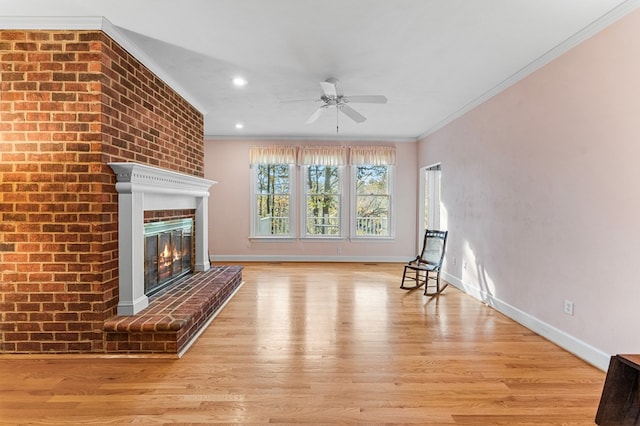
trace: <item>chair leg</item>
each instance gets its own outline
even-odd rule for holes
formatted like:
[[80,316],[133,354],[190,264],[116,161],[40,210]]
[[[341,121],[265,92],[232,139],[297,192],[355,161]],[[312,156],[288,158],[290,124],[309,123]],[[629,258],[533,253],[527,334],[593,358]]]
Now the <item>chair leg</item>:
[[[426,279],[423,284],[421,279],[420,272],[419,270],[415,270],[415,276],[408,276],[408,274],[414,275],[409,271],[408,273],[408,268],[405,266],[403,274],[402,282],[401,283],[400,288],[403,289],[409,290],[417,288],[426,283]],[[416,281],[414,286],[405,286],[405,281],[407,279]]]
[[440,287],[440,272],[438,269],[437,276],[437,285],[438,291],[439,293],[443,291],[448,285],[449,284],[445,282],[444,286]]
[[[436,288],[435,292],[428,292],[428,282],[425,286],[425,290],[424,295],[429,296],[437,295],[441,293],[448,285],[446,282],[442,288],[440,286],[440,273],[439,269],[436,273],[435,282],[436,280]],[[431,278],[432,280],[435,278]]]
[[416,275],[415,279],[416,283],[416,288],[426,284],[427,283],[426,276],[424,280],[422,279],[421,272],[420,270],[416,270]]
[[415,287],[405,287],[405,280],[407,277],[407,269],[405,266],[404,270],[402,280],[400,287],[402,289],[410,289]]
[[430,295],[433,293],[429,293],[429,274],[427,271],[425,274],[425,286],[424,295]]

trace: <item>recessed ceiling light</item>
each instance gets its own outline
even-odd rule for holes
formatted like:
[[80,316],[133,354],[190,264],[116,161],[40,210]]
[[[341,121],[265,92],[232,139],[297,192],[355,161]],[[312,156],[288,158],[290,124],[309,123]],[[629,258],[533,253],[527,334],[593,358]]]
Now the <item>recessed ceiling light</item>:
[[236,123],[235,126],[235,128],[239,130],[242,129],[243,129],[244,125],[241,123]]
[[241,77],[235,77],[233,80],[233,84],[237,87],[244,87],[246,84],[247,86],[247,80]]

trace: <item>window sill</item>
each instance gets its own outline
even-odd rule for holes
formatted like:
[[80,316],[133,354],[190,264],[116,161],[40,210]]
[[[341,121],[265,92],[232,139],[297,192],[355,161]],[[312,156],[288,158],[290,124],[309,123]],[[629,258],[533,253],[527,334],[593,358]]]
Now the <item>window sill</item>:
[[390,242],[395,241],[395,236],[389,236],[380,237],[376,236],[361,236],[355,237],[335,236],[313,237],[302,237],[280,236],[251,236],[247,238],[251,241],[262,242],[292,242],[301,241],[306,242],[321,241],[328,242],[347,241],[358,243],[365,243],[374,241],[385,242]]
[[249,239],[251,241],[270,242],[293,242],[297,240],[297,238],[296,237],[286,236],[250,236]]
[[299,238],[302,241],[308,241],[306,242],[313,241],[344,241],[346,238],[343,236],[307,236]]
[[392,241],[396,240],[394,236],[357,236],[355,237],[351,237],[350,240],[352,242],[361,242],[380,241]]

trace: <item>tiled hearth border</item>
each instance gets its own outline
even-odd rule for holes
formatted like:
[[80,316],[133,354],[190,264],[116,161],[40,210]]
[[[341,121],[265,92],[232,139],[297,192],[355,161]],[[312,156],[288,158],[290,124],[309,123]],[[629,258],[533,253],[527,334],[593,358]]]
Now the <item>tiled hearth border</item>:
[[151,353],[174,354],[180,357],[202,330],[233,295],[242,283],[242,266],[218,266],[204,272],[197,273],[151,297],[148,307],[136,315],[111,317],[104,322],[105,348],[107,353],[121,353],[126,354]]

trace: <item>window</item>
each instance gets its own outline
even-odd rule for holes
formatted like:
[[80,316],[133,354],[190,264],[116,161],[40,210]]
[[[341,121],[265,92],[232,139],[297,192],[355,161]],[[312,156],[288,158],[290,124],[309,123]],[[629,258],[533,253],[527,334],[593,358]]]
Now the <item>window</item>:
[[304,233],[307,237],[314,236],[320,236],[324,237],[341,235],[341,172],[339,166],[311,165],[305,167],[306,193],[304,210],[305,208],[306,228]]
[[294,192],[292,186],[293,181],[291,177],[294,170],[295,149],[290,147],[277,147],[252,148],[250,154],[253,174],[252,185],[252,236],[289,237],[293,236],[292,232],[295,228],[292,207],[294,205],[292,201]]
[[389,228],[390,206],[389,179],[389,170],[388,166],[377,166],[366,165],[362,166],[355,166],[355,236],[389,236],[390,232]]
[[256,196],[257,218],[257,235],[283,235],[288,236],[290,232],[290,173],[289,166],[285,164],[262,164],[257,166],[257,187]]
[[304,220],[301,234],[306,237],[343,237],[342,217],[343,213],[342,203],[342,170],[346,161],[346,148],[338,146],[326,146],[322,147],[300,147],[299,163],[303,165],[302,174],[304,182],[302,186],[306,190],[301,210]]
[[[251,238],[291,238],[340,239],[348,235],[352,238],[393,238],[393,183],[395,159],[395,148],[380,146],[367,147],[357,146],[349,148],[350,156],[347,164],[347,148],[336,145],[315,147],[308,146],[298,147],[282,146],[252,147],[249,152],[252,175],[251,222]],[[351,174],[345,176],[346,164],[350,165]],[[344,183],[347,177],[350,185]]]
[[392,203],[392,166],[395,162],[395,149],[386,147],[353,147],[351,151],[352,177],[353,184],[352,197],[353,202],[352,217],[352,237],[392,237],[391,219]]

